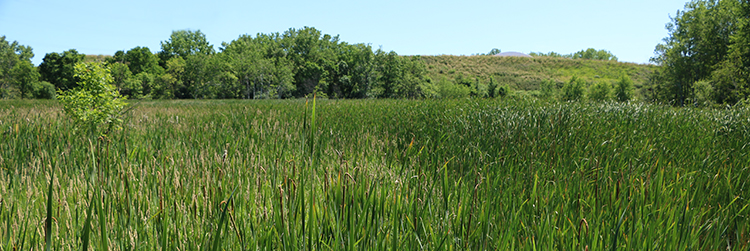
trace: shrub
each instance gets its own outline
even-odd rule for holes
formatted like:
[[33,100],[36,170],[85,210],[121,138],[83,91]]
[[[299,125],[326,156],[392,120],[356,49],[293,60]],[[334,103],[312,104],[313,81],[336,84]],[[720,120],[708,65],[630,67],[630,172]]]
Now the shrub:
[[65,113],[72,118],[78,127],[84,127],[91,134],[101,134],[106,135],[121,122],[120,113],[126,105],[125,98],[120,95],[115,86],[111,84],[113,80],[108,68],[104,67],[101,63],[77,63],[74,68],[76,78],[79,79],[77,88],[61,92],[59,98],[64,107]]
[[543,98],[548,99],[554,97],[554,95],[555,83],[550,79],[546,79],[548,80],[543,80],[540,84],[540,97]]
[[485,84],[481,83],[479,79],[475,77],[475,80],[471,83],[470,88],[470,95],[473,97],[486,97],[488,96],[488,92],[487,87]]
[[617,83],[614,89],[614,95],[617,100],[621,102],[625,102],[630,100],[633,96],[632,89],[633,91],[633,82],[627,75],[623,75]]
[[505,84],[504,84],[497,87],[497,92],[496,96],[499,97],[504,97],[508,95],[510,91],[509,92],[509,87]]
[[493,98],[495,97],[497,88],[498,87],[496,83],[494,82],[494,78],[492,77],[491,76],[489,81],[488,88],[488,97]]
[[568,83],[563,86],[563,92],[562,101],[570,101],[582,99],[584,96],[584,87],[585,83],[583,79],[578,78],[574,76]]
[[448,78],[443,77],[437,84],[438,88],[438,93],[441,98],[461,98],[469,96],[471,90],[470,90],[468,86],[461,84],[455,84],[447,79]]
[[714,90],[710,82],[703,80],[701,81],[697,81],[693,86],[694,91],[693,100],[696,106],[703,107],[711,106],[713,102],[712,98]]
[[434,83],[433,83],[432,79],[428,77],[424,82],[419,83],[418,87],[423,98],[438,98],[439,96],[439,90],[438,86]]
[[602,82],[600,81],[591,86],[589,90],[589,98],[590,100],[599,101],[606,101],[610,99],[611,87],[611,85],[607,82]]
[[33,97],[39,99],[55,99],[56,95],[56,91],[54,85],[50,83],[45,81],[40,81],[42,82],[35,82],[33,85]]

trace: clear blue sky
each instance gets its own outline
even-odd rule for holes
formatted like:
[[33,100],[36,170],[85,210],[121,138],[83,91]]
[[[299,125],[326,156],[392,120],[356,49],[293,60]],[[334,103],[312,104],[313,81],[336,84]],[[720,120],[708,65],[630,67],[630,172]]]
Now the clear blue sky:
[[117,50],[127,50],[137,46],[145,46],[156,52],[160,50],[160,42],[168,39],[172,31],[183,29],[201,30],[218,51],[222,42],[229,42],[244,34],[282,32],[290,28],[314,27],[327,34],[340,35],[341,40],[350,43],[369,43],[375,48],[381,47],[387,51],[393,50],[402,55],[466,55],[489,52],[494,47],[503,51],[572,53],[587,48],[606,49],[619,57],[620,61],[647,63],[655,47],[667,34],[665,27],[677,10],[682,10],[687,0],[578,0],[476,1],[472,0],[454,1],[435,0],[429,1],[388,0],[374,1],[302,1],[298,0],[254,1],[227,0],[205,1],[185,0],[181,1],[137,0],[0,0],[0,35],[5,35],[8,40],[31,46],[36,54],[32,61],[38,65],[46,53],[77,49],[80,53],[113,55]]

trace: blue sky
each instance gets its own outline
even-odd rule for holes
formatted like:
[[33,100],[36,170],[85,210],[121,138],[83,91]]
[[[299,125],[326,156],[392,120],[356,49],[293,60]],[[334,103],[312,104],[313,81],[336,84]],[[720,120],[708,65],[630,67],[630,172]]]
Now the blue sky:
[[423,1],[390,0],[372,1],[300,1],[296,0],[258,1],[241,1],[219,0],[214,1],[72,0],[0,0],[0,35],[5,35],[8,40],[31,46],[36,54],[32,61],[38,65],[46,53],[77,49],[80,53],[113,55],[117,50],[127,50],[137,46],[145,46],[156,52],[160,50],[160,42],[168,39],[172,31],[184,29],[201,30],[217,50],[223,42],[229,42],[244,34],[282,32],[290,28],[314,27],[327,34],[340,35],[341,40],[350,43],[369,43],[375,48],[381,47],[387,51],[393,50],[402,55],[468,55],[488,52],[495,47],[503,51],[572,53],[587,48],[606,49],[616,55],[620,61],[646,63],[653,54],[654,47],[667,35],[665,25],[678,10],[682,10],[687,0],[581,0],[567,1],[545,0],[509,1],[445,1],[441,0]]

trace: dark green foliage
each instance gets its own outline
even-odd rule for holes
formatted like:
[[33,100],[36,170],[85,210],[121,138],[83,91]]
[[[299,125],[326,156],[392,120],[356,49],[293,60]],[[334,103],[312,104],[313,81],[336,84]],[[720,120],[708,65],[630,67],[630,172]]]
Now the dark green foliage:
[[699,81],[693,84],[694,94],[692,100],[694,102],[695,106],[704,107],[710,106],[714,102],[713,96],[715,95],[714,90],[711,84],[707,81]]
[[232,66],[230,72],[225,74],[228,78],[230,73],[235,79],[236,88],[233,95],[237,98],[255,99],[262,98],[283,98],[290,97],[296,88],[293,84],[293,65],[291,60],[287,57],[280,42],[280,37],[278,33],[268,35],[264,34],[259,34],[254,38],[248,35],[243,35],[229,43],[224,43],[221,49],[221,53],[225,61]]
[[158,75],[156,75],[146,72],[142,72],[124,80],[121,85],[119,90],[122,95],[127,97],[136,99],[141,98],[145,94],[149,94],[151,91],[155,81]]
[[[375,54],[370,45],[360,43],[351,45],[345,44],[338,49],[341,51],[339,62],[333,76],[334,81],[328,87],[332,88],[329,92],[329,96],[349,98],[366,98],[376,83],[377,77],[377,71],[375,58]],[[412,68],[407,67],[407,70],[423,70],[423,64],[414,64]]]
[[540,84],[540,97],[544,99],[549,99],[554,98],[555,94],[555,90],[556,88],[555,83],[550,79],[546,79],[548,80],[543,80]]
[[329,78],[330,72],[327,71],[332,68],[337,64],[335,49],[339,42],[339,37],[326,34],[312,27],[305,27],[301,29],[296,29],[292,28],[281,34],[282,46],[288,53],[287,55],[295,67],[293,72],[295,85],[296,85],[295,96],[301,97],[316,92],[324,92],[328,87]]
[[420,92],[419,86],[422,81],[424,73],[424,66],[418,58],[414,57],[402,57],[393,51],[388,53],[378,50],[375,54],[375,62],[378,67],[378,77],[373,92],[376,97],[387,98],[416,98],[424,96]]
[[612,88],[609,82],[599,81],[593,84],[589,89],[588,94],[589,99],[595,101],[607,101],[611,99],[611,92]]
[[174,94],[175,86],[179,86],[179,81],[170,74],[163,74],[153,79],[151,91],[150,92],[151,98],[156,99],[171,99],[175,97]]
[[40,99],[55,99],[56,97],[56,91],[54,85],[48,82],[44,81],[39,81],[41,82],[35,82],[33,85],[33,98]]
[[580,100],[584,98],[584,94],[586,82],[582,79],[578,78],[574,76],[570,80],[570,81],[565,84],[562,89],[562,101],[571,101]]
[[41,80],[52,83],[58,90],[66,91],[77,87],[77,81],[74,75],[74,67],[76,63],[83,62],[85,55],[83,54],[79,54],[76,49],[71,49],[62,53],[50,53],[46,54],[42,62],[39,66],[39,69]]
[[146,72],[152,74],[159,75],[165,70],[159,66],[159,58],[154,54],[146,47],[142,47],[138,46],[126,52],[124,56],[124,64],[127,65],[130,71],[134,76],[142,72]]
[[[125,63],[117,62],[110,62],[107,64],[113,79],[113,85],[118,88],[118,91],[124,96],[131,98],[138,98],[133,91],[133,83],[135,80],[132,73],[129,68]],[[139,82],[137,86],[142,86]],[[141,88],[134,88],[137,89],[143,89]]]
[[40,75],[36,68],[28,61],[18,61],[11,71],[11,77],[17,88],[20,93],[20,98],[28,98],[32,97],[33,92],[34,88],[34,84],[38,82]]
[[652,84],[656,94],[652,96],[659,101],[672,103],[680,106],[685,105],[693,95],[694,83],[704,80],[709,80],[714,92],[714,101],[720,103],[733,104],[747,97],[750,93],[747,70],[750,64],[746,57],[750,48],[747,38],[748,9],[749,1],[725,0],[712,1],[706,0],[695,0],[685,4],[685,11],[679,11],[667,26],[670,35],[664,39],[664,43],[657,45],[655,51],[658,55],[651,60],[664,68],[655,72],[657,81]]
[[507,96],[510,92],[510,90],[508,86],[506,85],[501,85],[497,87],[497,92],[496,96],[499,97],[503,97]]
[[104,61],[109,65],[110,65],[114,63],[121,63],[125,64],[125,52],[121,50],[119,50],[115,52],[114,56],[108,58]]
[[614,88],[614,96],[617,101],[624,102],[631,100],[633,97],[633,83],[629,76],[623,75],[620,79],[620,80],[616,82],[616,84]]
[[9,42],[5,36],[0,36],[0,98],[9,98],[13,97],[14,88],[21,92],[20,94],[21,98],[25,97],[29,93],[31,86],[38,78],[38,73],[31,63],[30,59],[34,56],[31,47],[18,44],[18,41]]
[[490,77],[490,81],[488,85],[488,97],[493,98],[496,96],[497,90],[498,85],[494,82],[494,78]]

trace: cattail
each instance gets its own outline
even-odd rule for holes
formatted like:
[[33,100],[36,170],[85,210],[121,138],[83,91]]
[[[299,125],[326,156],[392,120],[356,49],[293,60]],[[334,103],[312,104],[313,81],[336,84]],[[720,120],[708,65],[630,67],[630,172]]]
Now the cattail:
[[229,152],[225,149],[222,156],[222,163],[225,163],[226,158],[228,153]]

